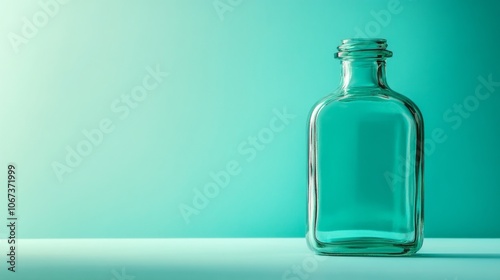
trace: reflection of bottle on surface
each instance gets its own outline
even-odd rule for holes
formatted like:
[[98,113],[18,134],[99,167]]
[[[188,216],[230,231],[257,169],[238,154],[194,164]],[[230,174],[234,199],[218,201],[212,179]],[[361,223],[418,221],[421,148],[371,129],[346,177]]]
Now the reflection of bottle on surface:
[[309,162],[308,223],[307,242],[313,250],[320,254],[345,255],[409,255],[419,250],[423,240],[423,121],[420,111],[411,100],[391,90],[387,85],[385,75],[385,58],[392,56],[384,39],[344,39],[335,56],[342,61],[342,79],[340,88],[316,104],[311,113],[309,125]]

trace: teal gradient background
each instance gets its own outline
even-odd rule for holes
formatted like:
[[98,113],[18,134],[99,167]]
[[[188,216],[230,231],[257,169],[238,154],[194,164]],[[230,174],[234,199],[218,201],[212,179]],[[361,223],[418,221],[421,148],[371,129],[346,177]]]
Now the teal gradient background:
[[[306,125],[308,113],[315,102],[337,88],[341,68],[332,55],[341,39],[360,36],[359,30],[368,35],[386,38],[395,56],[388,60],[387,75],[390,87],[414,100],[423,113],[428,144],[425,166],[425,231],[427,237],[500,237],[500,114],[500,85],[480,90],[491,94],[463,117],[454,112],[454,105],[471,101],[482,78],[500,82],[500,39],[498,35],[500,3],[493,1],[326,1],[220,1],[230,8],[219,15],[213,1],[68,1],[30,38],[15,51],[10,33],[22,34],[24,16],[29,20],[43,9],[37,1],[0,1],[0,126],[1,136],[0,157],[6,182],[7,163],[14,162],[18,167],[19,238],[260,237],[302,237],[305,232],[306,206]],[[109,120],[113,127],[82,161],[59,180],[53,167],[54,162],[65,164],[68,146],[73,148],[86,139],[81,130],[96,130],[102,120]],[[220,192],[186,222],[179,209],[185,205],[192,207],[196,192],[212,181],[210,174],[226,169],[227,164],[237,162],[238,172]],[[112,104],[127,95],[149,75],[148,67],[170,74],[125,116],[112,110]],[[258,149],[251,147],[249,138],[272,131],[272,138]],[[276,112],[284,111],[293,116],[273,131],[271,123],[281,121]],[[0,222],[6,219],[6,199],[0,199]]]

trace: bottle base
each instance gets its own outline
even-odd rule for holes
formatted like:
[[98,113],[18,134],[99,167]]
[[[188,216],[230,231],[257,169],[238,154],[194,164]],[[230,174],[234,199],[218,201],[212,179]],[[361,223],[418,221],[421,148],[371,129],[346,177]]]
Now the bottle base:
[[307,238],[308,247],[316,253],[322,255],[355,256],[410,256],[416,253],[422,246],[422,239],[416,239],[409,241],[405,241],[398,239],[391,239],[379,237],[368,237],[336,238],[325,241],[320,241],[308,234],[306,238]]

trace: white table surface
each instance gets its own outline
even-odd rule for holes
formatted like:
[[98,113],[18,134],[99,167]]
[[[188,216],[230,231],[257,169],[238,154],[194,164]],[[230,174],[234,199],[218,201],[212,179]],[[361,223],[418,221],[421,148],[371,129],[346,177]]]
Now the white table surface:
[[287,279],[291,280],[318,279],[435,279],[446,280],[485,279],[500,280],[500,239],[425,239],[423,248],[414,257],[330,257],[313,255],[307,247],[303,238],[235,238],[227,239],[218,238],[214,239],[18,239],[16,273],[7,271],[7,241],[3,239],[0,244],[1,261],[0,279],[74,280],[81,279],[97,280],[196,279],[256,279],[260,280],[275,279]]

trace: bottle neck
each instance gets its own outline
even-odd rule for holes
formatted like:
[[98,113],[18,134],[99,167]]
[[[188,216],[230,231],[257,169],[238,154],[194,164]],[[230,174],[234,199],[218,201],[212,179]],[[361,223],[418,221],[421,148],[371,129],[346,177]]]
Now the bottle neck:
[[385,60],[373,60],[342,60],[342,68],[341,85],[342,89],[363,88],[388,88],[386,80],[385,71]]

